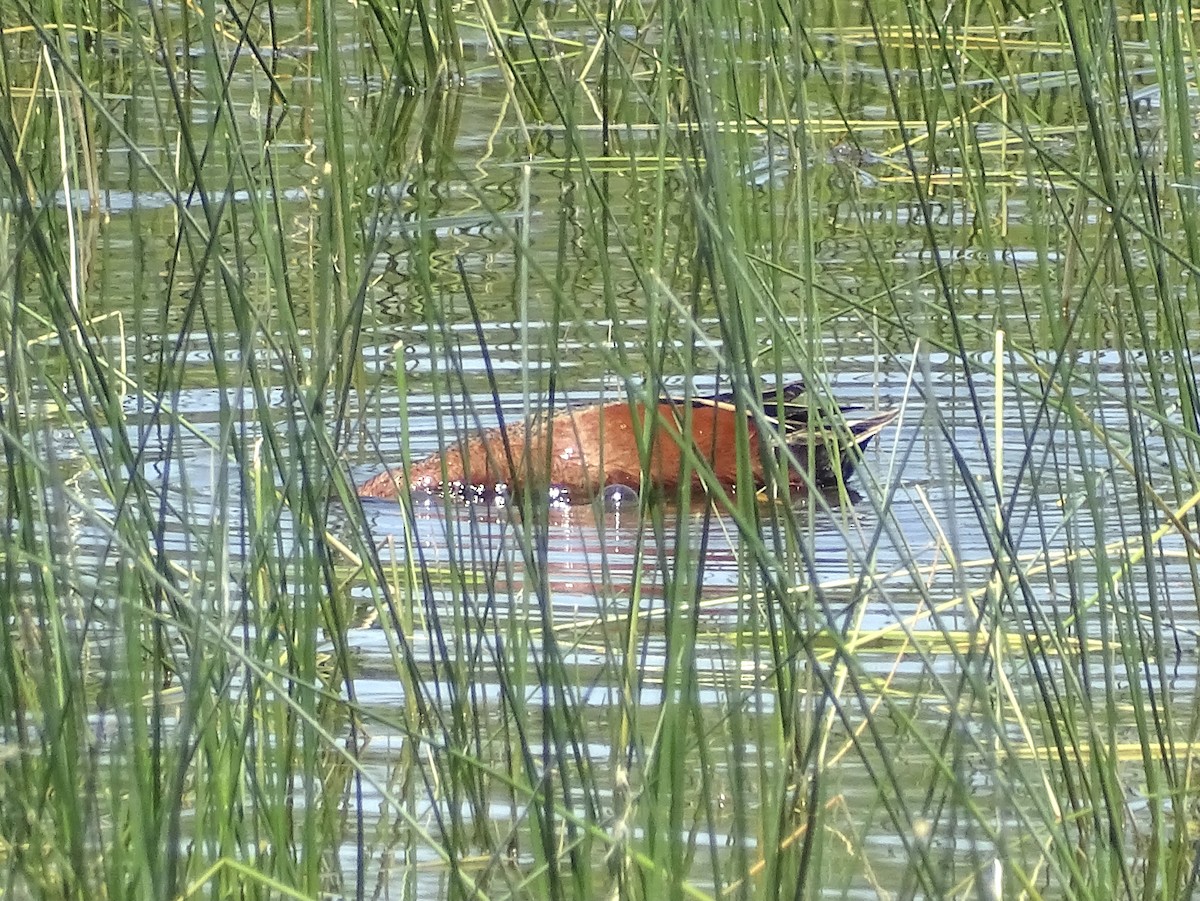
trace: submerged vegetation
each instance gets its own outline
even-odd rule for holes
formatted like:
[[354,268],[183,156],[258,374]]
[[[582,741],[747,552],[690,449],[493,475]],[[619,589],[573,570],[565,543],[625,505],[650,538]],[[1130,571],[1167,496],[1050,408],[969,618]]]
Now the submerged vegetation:
[[[729,2],[96,5],[0,0],[0,434],[6,527],[0,550],[0,894],[7,898],[373,897],[530,898],[918,897],[1191,898],[1198,878],[1196,641],[1200,623],[1200,405],[1190,344],[1200,335],[1200,218],[1196,218],[1196,25],[1186,9],[1063,5]],[[856,400],[900,407],[899,426],[838,491],[791,503],[692,496],[614,512],[552,509],[527,494],[515,508],[358,501],[354,484],[478,425],[583,401],[689,396],[718,378],[752,414],[761,384],[805,378],[815,407]]]

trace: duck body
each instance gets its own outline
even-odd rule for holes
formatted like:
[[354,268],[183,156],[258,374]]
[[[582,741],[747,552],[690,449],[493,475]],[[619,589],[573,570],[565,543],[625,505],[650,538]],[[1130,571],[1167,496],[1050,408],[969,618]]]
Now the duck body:
[[[802,385],[791,385],[762,395],[763,418],[738,409],[729,394],[694,399],[686,410],[684,404],[663,398],[655,407],[618,402],[592,405],[486,430],[413,464],[405,477],[399,470],[382,472],[359,487],[359,495],[371,498],[395,498],[405,481],[414,490],[435,494],[449,492],[470,499],[486,500],[523,491],[530,484],[546,486],[558,500],[586,504],[611,486],[668,493],[677,491],[686,477],[698,492],[714,481],[732,492],[739,483],[738,436],[740,422],[745,422],[749,453],[746,461],[755,489],[767,484],[764,453],[786,443],[801,465],[807,466],[811,447],[813,470],[809,481],[793,470],[786,470],[792,490],[804,490],[810,483],[829,488],[850,474],[862,448],[897,415],[895,410],[873,411],[854,406],[838,407],[840,419],[811,427]],[[760,424],[777,431],[779,437],[760,442]],[[644,466],[638,437],[650,438]]]

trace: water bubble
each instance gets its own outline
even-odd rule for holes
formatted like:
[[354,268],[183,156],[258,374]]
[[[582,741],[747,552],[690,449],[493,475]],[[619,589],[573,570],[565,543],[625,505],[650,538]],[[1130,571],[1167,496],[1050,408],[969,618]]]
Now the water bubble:
[[638,492],[629,486],[618,484],[608,486],[604,489],[603,500],[605,508],[609,510],[616,510],[626,506],[636,505],[639,499]]

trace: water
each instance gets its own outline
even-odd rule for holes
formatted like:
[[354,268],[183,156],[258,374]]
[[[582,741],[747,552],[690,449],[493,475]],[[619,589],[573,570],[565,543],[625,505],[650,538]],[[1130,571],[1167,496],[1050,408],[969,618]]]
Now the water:
[[[918,852],[944,859],[947,873],[991,879],[996,858],[1036,859],[1040,834],[1027,826],[1052,722],[1039,704],[1055,684],[1109,683],[1124,712],[1142,700],[1135,685],[1166,687],[1163,709],[1190,716],[1198,611],[1184,531],[1154,538],[1155,566],[1121,566],[1141,549],[1141,509],[1174,510],[1195,486],[1174,484],[1173,440],[1153,418],[1146,352],[1124,350],[1114,337],[1132,330],[1128,283],[1111,288],[1113,310],[1084,329],[1069,355],[1055,352],[1056,317],[1076,299],[1033,296],[1039,267],[1066,267],[1066,251],[1046,237],[1051,219],[1042,176],[1014,178],[981,202],[963,185],[939,186],[927,208],[918,203],[882,89],[876,51],[863,49],[813,90],[860,126],[861,153],[815,128],[799,159],[763,134],[741,148],[748,257],[799,260],[806,209],[819,286],[816,324],[801,273],[757,269],[777,308],[752,325],[765,344],[786,331],[809,356],[779,373],[787,380],[815,373],[840,402],[904,410],[868,451],[852,503],[801,501],[764,511],[750,529],[727,510],[552,508],[531,524],[504,507],[366,502],[366,517],[393,585],[390,610],[361,579],[350,582],[356,699],[364,714],[364,795],[345,794],[378,828],[366,891],[427,898],[448,893],[446,869],[416,830],[383,825],[398,797],[424,829],[455,808],[471,826],[510,838],[516,873],[536,867],[528,798],[490,779],[478,799],[413,787],[413,758],[455,750],[547,784],[563,807],[613,833],[630,802],[617,773],[631,773],[640,808],[626,833],[645,842],[673,789],[657,785],[656,736],[670,724],[684,737],[678,750],[692,842],[713,857],[689,876],[704,888],[729,879],[738,848],[758,854],[758,829],[776,815],[770,780],[811,778],[779,736],[781,706],[827,736],[820,769],[827,828],[848,854],[826,864],[831,897],[910,885]],[[355,165],[355,274],[367,311],[345,460],[359,482],[400,459],[403,436],[415,458],[436,451],[449,433],[494,425],[493,388],[508,420],[535,410],[553,378],[557,397],[578,404],[621,395],[620,355],[642,372],[654,357],[677,393],[694,350],[701,386],[712,386],[729,354],[711,287],[695,280],[696,227],[683,173],[668,166],[657,188],[632,164],[658,153],[656,127],[618,127],[605,156],[598,128],[582,132],[593,170],[568,153],[561,125],[518,125],[499,69],[481,64],[452,92],[394,103],[364,46],[345,47],[358,62],[347,152]],[[343,321],[320,274],[333,195],[320,152],[327,138],[306,45],[276,60],[292,106],[265,129],[266,88],[248,67],[229,80],[229,108],[261,165],[228,178],[210,161],[211,202],[227,206],[215,240],[230,271],[199,263],[207,246],[185,222],[202,214],[193,197],[158,183],[107,127],[99,194],[72,187],[44,201],[84,223],[95,332],[132,375],[124,409],[147,477],[170,483],[165,549],[197,580],[212,579],[223,626],[237,630],[249,520],[227,447],[262,460],[261,408],[283,429],[318,392],[332,410],[340,400],[320,379],[337,362],[319,336]],[[87,587],[104,607],[115,506],[87,461],[89,442],[48,389],[43,399],[58,465],[100,516],[74,523],[62,552],[99,577]],[[1114,601],[1140,612],[1153,679],[1110,649],[1067,643],[1111,638]],[[152,419],[155,368],[162,354],[178,355],[170,407],[186,427],[166,434]],[[1074,369],[1066,391],[1095,427],[1052,402],[1040,410],[1041,380],[1062,359]],[[262,296],[248,331],[225,307],[228,277]],[[1158,498],[1141,493],[1123,465],[1132,443],[1142,447]],[[419,696],[432,703],[422,744],[401,712]],[[1129,765],[1129,822],[1144,827],[1146,792]],[[329,839],[349,881],[357,845],[351,828]],[[980,218],[1004,222],[1004,239],[984,250],[972,241]],[[182,523],[210,523],[215,546],[233,550],[219,563]],[[958,320],[947,315],[930,240],[952,281]],[[436,416],[451,396],[474,406],[454,424]],[[274,525],[280,556],[295,550],[294,522]],[[509,760],[518,725],[534,763]],[[1008,331],[999,381],[993,376],[996,330]],[[278,222],[256,221],[251,200],[271,200]],[[1162,356],[1168,392],[1177,392],[1176,359]],[[285,347],[284,317],[310,345]],[[197,102],[193,121],[211,125],[218,111]],[[951,147],[938,178],[962,173]],[[190,304],[197,295],[208,305],[203,329]],[[965,800],[948,788],[947,772],[969,788]],[[408,124],[426,116],[432,144]],[[1001,510],[1011,546],[998,554]],[[807,822],[788,807],[781,830]],[[603,848],[586,857],[602,873]],[[963,378],[969,362],[978,406]],[[129,97],[151,87],[134,78]]]

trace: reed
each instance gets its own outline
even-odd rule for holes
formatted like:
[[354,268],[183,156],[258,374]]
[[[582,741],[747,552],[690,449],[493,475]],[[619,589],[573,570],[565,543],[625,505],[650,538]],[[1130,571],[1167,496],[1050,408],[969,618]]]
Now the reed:
[[[0,0],[0,440],[4,451],[0,675],[0,893],[16,898],[417,896],[658,899],[832,895],[1185,898],[1195,894],[1192,653],[1200,607],[1196,504],[1200,419],[1193,355],[1200,248],[1192,183],[1193,25],[1171,11],[1098,10],[1077,0],[1020,17],[994,3],[934,11],[902,0],[861,5],[667,0],[658,3],[311,5],[141,7]],[[902,406],[901,425],[838,490],[790,504],[685,490],[677,502],[558,511],[530,493],[508,508],[360,503],[354,481],[384,464],[410,463],[468,429],[590,401],[694,396],[720,375],[748,415],[762,418],[761,381],[806,378],[814,413],[846,397]],[[731,449],[749,474],[748,434]]]

